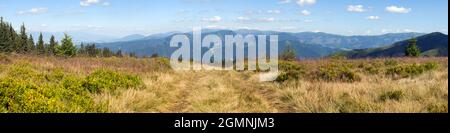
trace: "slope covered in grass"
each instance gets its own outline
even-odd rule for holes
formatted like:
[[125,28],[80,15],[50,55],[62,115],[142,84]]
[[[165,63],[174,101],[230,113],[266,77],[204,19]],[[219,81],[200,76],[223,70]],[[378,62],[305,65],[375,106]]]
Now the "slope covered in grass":
[[296,62],[280,62],[281,74],[276,82],[259,82],[259,76],[258,72],[240,71],[174,71],[170,69],[168,60],[163,58],[147,58],[143,59],[129,58],[87,58],[83,57],[67,58],[24,56],[18,55],[4,55],[0,61],[0,112],[7,112],[338,112],[448,112],[448,58],[402,58],[357,60],[335,59],[307,60]]

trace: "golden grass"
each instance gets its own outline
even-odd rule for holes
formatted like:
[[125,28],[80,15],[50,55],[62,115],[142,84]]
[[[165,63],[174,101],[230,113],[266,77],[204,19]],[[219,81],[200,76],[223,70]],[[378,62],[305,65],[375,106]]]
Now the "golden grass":
[[[259,82],[258,72],[218,71],[172,71],[155,59],[113,58],[84,58],[80,57],[67,59],[52,57],[39,57],[10,55],[11,62],[0,63],[0,67],[20,62],[28,62],[40,70],[47,70],[64,67],[64,71],[85,75],[99,68],[107,68],[119,71],[136,74],[142,78],[145,85],[145,89],[127,89],[116,92],[106,92],[99,94],[93,94],[94,101],[101,103],[106,103],[109,112],[226,112],[234,113],[239,112],[320,112],[331,113],[350,112],[354,113],[365,112],[418,112],[422,113],[433,112],[448,112],[448,58],[404,58],[392,59],[407,64],[437,61],[440,65],[438,69],[411,78],[393,79],[384,75],[373,75],[361,73],[361,81],[350,83],[306,80],[290,81],[284,83],[268,82]],[[307,60],[298,62],[298,64],[305,65],[307,69],[313,69],[337,60],[322,59],[320,60]],[[386,59],[363,59],[361,60],[338,60],[357,64],[388,60]],[[394,98],[381,99],[382,95],[397,91],[402,94]]]

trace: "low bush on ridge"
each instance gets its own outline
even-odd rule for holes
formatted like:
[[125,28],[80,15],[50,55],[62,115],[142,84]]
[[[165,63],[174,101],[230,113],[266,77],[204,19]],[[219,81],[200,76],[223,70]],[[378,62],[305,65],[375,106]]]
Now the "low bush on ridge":
[[120,88],[134,88],[142,84],[141,80],[138,76],[123,74],[108,70],[98,70],[89,75],[84,78],[65,72],[61,69],[50,70],[46,71],[39,71],[26,64],[21,64],[17,65],[12,65],[5,68],[7,72],[2,76],[0,76],[0,112],[7,113],[49,113],[72,112],[106,112],[106,107],[102,104],[96,104],[90,94],[109,90],[114,90]]
[[416,76],[424,73],[425,72],[437,69],[438,65],[438,63],[434,62],[428,62],[420,65],[416,64],[408,65],[400,65],[389,68],[386,70],[386,74],[397,78],[406,78]]
[[293,80],[293,81],[301,79],[312,80],[317,80],[329,82],[349,82],[349,83],[362,81],[361,75],[366,74],[374,76],[379,75],[385,75],[391,77],[395,79],[402,78],[406,78],[420,75],[425,72],[434,70],[439,67],[439,63],[435,62],[427,62],[419,64],[415,63],[413,64],[409,64],[401,63],[396,60],[392,59],[365,61],[352,62],[333,59],[330,64],[320,64],[315,67],[310,67],[308,68],[300,63],[296,62],[281,61],[279,66],[281,71],[280,75],[277,77],[276,82],[284,82],[289,80]]
[[315,78],[319,80],[329,81],[336,82],[356,82],[361,80],[360,76],[356,73],[357,72],[352,71],[350,67],[343,65],[337,66],[339,65],[332,65],[328,66],[320,67],[315,76],[317,76]]
[[282,72],[276,79],[275,81],[278,82],[284,82],[289,80],[293,80],[293,81],[301,79],[300,78],[300,76],[305,75],[306,72],[304,68],[301,66],[293,62],[280,61],[279,68]]
[[119,88],[134,88],[138,87],[143,84],[142,83],[141,79],[137,76],[133,75],[129,75],[116,72],[109,70],[97,70],[85,78],[85,79],[82,86],[88,90],[93,93],[96,93],[106,91],[113,91]]

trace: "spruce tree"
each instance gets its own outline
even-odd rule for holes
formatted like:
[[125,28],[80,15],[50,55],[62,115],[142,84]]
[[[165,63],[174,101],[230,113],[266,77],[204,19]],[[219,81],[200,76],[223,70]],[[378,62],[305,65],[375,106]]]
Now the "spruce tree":
[[110,48],[105,48],[107,47],[103,48],[102,52],[102,56],[105,57],[111,57],[112,56],[112,52],[108,49]]
[[122,50],[120,48],[115,54],[115,56],[119,57],[123,57]]
[[8,46],[7,41],[8,35],[7,31],[8,33],[9,27],[8,29],[3,21],[3,17],[0,17],[0,53],[3,52],[7,52]]
[[49,55],[56,55],[56,49],[58,45],[58,42],[56,41],[54,36],[52,35],[50,39],[49,46],[48,45],[48,50],[47,50]]
[[61,41],[61,45],[62,46],[58,47],[58,55],[68,57],[72,57],[76,55],[77,50],[72,41],[72,39],[69,35],[65,34],[63,39]]
[[16,44],[17,42],[15,49],[16,52],[19,53],[25,53],[27,49],[27,45],[29,41],[26,31],[25,25],[23,23],[20,29],[20,34],[18,38],[16,40]]
[[408,45],[405,52],[405,55],[409,57],[419,57],[421,53],[421,52],[417,45],[417,39],[415,38],[413,38],[408,41]]
[[43,38],[43,36],[41,32],[38,39],[37,47],[36,50],[38,51],[36,51],[38,55],[42,55],[45,54],[45,48]]
[[10,24],[6,24],[9,29],[6,35],[6,45],[7,43],[6,48],[7,52],[13,52],[15,49],[17,43],[16,42],[16,38],[18,38],[18,36],[16,32],[12,27]]
[[32,54],[33,53],[35,49],[35,45],[34,40],[32,35],[30,33],[30,35],[27,41],[26,40],[26,45],[24,49],[24,53]]
[[293,47],[292,46],[292,45],[288,40],[285,45],[285,47],[283,53],[281,55],[281,59],[284,60],[293,61],[291,60],[296,60],[296,53]]

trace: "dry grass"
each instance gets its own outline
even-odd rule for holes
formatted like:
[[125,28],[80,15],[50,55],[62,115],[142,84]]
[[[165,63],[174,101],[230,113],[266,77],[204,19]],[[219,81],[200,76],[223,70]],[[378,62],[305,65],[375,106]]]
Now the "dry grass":
[[[109,58],[76,58],[66,59],[51,57],[36,57],[12,55],[9,62],[0,62],[0,69],[6,65],[23,62],[30,63],[39,70],[49,70],[64,67],[64,71],[81,75],[85,75],[99,68],[109,68],[115,70],[140,75],[146,87],[142,89],[127,89],[116,92],[106,92],[99,94],[93,94],[94,100],[100,103],[106,103],[109,112],[325,112],[329,113],[342,112],[448,112],[448,58],[409,58],[393,59],[400,63],[406,64],[421,63],[432,61],[440,62],[439,68],[414,77],[394,79],[382,74],[374,75],[358,72],[361,77],[361,81],[349,83],[345,82],[331,82],[301,79],[282,83],[270,82],[259,82],[257,72],[215,71],[172,71],[157,59]],[[303,65],[309,70],[334,62],[346,62],[354,64],[361,64],[373,62],[382,62],[389,59],[340,60],[324,59],[320,60],[308,60],[297,63]]]

